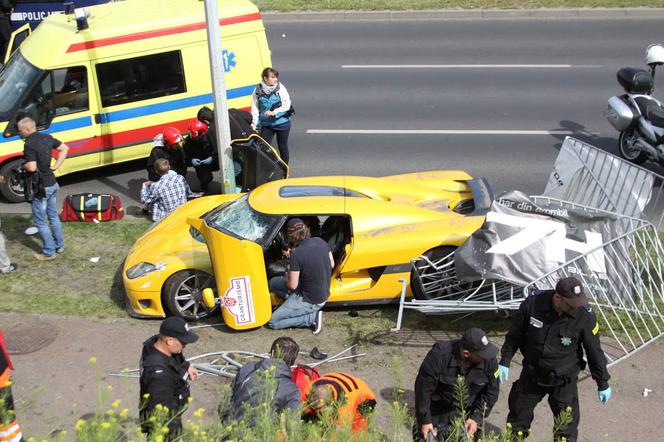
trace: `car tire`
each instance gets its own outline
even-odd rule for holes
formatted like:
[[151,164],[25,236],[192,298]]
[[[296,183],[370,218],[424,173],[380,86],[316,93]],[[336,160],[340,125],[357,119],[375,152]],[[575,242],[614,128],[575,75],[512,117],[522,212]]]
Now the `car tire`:
[[203,288],[211,288],[215,289],[214,277],[208,273],[198,270],[184,270],[171,275],[164,284],[163,291],[163,300],[168,310],[172,315],[180,317],[187,321],[191,321],[203,319],[209,317],[217,311],[218,307],[208,309],[203,302],[202,295]]
[[[430,268],[420,268],[426,264],[426,260],[419,260],[415,263],[415,267],[411,272],[410,282],[413,295],[417,300],[446,299],[454,299],[449,297],[464,288],[465,284],[455,279],[454,258],[452,253],[458,248],[454,246],[440,246],[423,253],[430,261],[434,262],[444,259],[440,264],[445,267],[449,267],[449,277],[454,279],[448,280],[444,277],[434,276],[435,270]],[[425,283],[429,288],[425,290]]]
[[17,168],[21,167],[24,161],[21,157],[20,159],[15,159],[4,164],[0,169],[0,174],[5,178],[4,182],[0,185],[0,193],[5,199],[11,203],[24,202],[24,196],[23,183],[18,173],[14,171]]

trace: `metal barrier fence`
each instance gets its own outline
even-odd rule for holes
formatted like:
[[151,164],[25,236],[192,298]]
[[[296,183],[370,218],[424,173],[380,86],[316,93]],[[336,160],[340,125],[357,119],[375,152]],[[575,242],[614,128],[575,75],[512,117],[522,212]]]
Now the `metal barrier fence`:
[[[413,261],[413,269],[420,273],[424,292],[429,300],[406,300],[407,280],[402,280],[403,285],[396,328],[392,331],[400,331],[404,310],[416,310],[426,314],[456,314],[483,311],[516,310],[531,290],[554,287],[560,277],[575,276],[583,282],[595,313],[601,325],[604,350],[611,365],[629,356],[664,334],[664,247],[656,227],[646,220],[614,213],[620,224],[622,233],[564,263],[548,273],[522,287],[513,285],[503,281],[483,281],[476,283],[462,283],[457,280],[454,268],[453,252],[434,261],[421,257]],[[590,213],[611,213],[596,208],[536,195],[533,200],[570,209],[583,210]],[[607,273],[597,273],[590,270],[599,250],[606,258]]]
[[659,230],[664,229],[664,177],[656,173],[615,156],[572,137],[567,137],[564,141],[548,181],[544,196],[551,196],[559,199],[624,215],[648,220]]

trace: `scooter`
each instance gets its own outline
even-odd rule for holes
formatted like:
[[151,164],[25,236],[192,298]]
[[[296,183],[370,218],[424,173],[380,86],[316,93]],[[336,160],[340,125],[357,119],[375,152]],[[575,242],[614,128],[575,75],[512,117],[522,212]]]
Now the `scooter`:
[[646,48],[645,61],[651,71],[630,67],[621,68],[617,73],[617,79],[626,93],[622,95],[613,96],[608,101],[608,107],[603,114],[611,125],[620,132],[618,143],[619,153],[623,158],[636,164],[640,164],[646,161],[652,161],[664,166],[664,105],[651,95],[654,89],[654,78],[656,67],[664,63],[664,45],[654,44]]

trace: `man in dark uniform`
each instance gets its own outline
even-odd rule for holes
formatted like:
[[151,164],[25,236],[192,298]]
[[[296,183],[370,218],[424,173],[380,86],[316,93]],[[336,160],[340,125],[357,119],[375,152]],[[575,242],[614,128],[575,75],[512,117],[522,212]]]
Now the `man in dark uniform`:
[[16,3],[16,0],[0,0],[0,64],[3,63],[11,36],[11,26],[10,17]]
[[523,368],[520,377],[513,385],[508,398],[509,410],[507,422],[516,436],[528,437],[535,407],[547,394],[550,407],[555,417],[571,407],[572,421],[566,428],[560,430],[555,436],[570,442],[577,441],[580,413],[578,400],[577,379],[579,371],[585,368],[583,357],[584,349],[590,368],[591,374],[598,387],[598,398],[605,406],[611,395],[606,360],[599,341],[599,325],[584,293],[582,284],[574,276],[558,280],[555,290],[535,291],[522,303],[506,337],[499,366],[501,382],[508,379],[509,365],[518,348],[523,355]]
[[467,384],[469,395],[465,408],[469,413],[464,425],[470,435],[474,436],[482,425],[483,419],[489,415],[499,395],[498,368],[496,358],[498,350],[489,340],[484,331],[478,328],[471,328],[464,333],[461,339],[457,340],[437,342],[429,352],[422,363],[415,382],[415,396],[416,422],[413,435],[415,440],[427,440],[429,434],[442,439],[445,435],[446,429],[459,414],[459,404],[454,392],[457,376],[463,376]]
[[147,161],[146,168],[148,175],[148,180],[154,182],[159,181],[160,177],[154,166],[157,159],[163,158],[168,160],[172,170],[181,175],[187,178],[187,167],[185,155],[183,148],[183,143],[184,139],[181,133],[177,128],[171,127],[165,127],[161,134],[154,137],[153,142],[154,146]]
[[168,440],[176,440],[182,430],[181,416],[184,412],[190,395],[189,388],[189,378],[195,380],[198,375],[197,370],[186,361],[182,353],[186,344],[195,342],[199,339],[195,333],[191,332],[187,323],[179,317],[169,317],[161,323],[159,334],[151,337],[143,345],[140,366],[140,390],[139,407],[142,431],[149,434],[154,430],[149,419],[155,412],[159,405],[168,408],[169,424]]
[[208,126],[203,122],[197,119],[193,119],[188,125],[189,133],[185,138],[183,146],[186,158],[188,164],[193,166],[200,184],[200,188],[204,191],[208,189],[210,183],[213,179],[212,171],[219,171],[219,163],[217,157],[217,153],[213,151],[206,137]]

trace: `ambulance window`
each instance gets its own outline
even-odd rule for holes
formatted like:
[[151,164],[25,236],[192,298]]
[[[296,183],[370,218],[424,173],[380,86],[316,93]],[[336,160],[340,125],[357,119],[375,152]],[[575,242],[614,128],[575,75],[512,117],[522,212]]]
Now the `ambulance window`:
[[163,53],[104,63],[97,64],[96,68],[103,106],[107,107],[186,92],[183,66],[180,51],[171,52]]
[[88,93],[87,72],[85,66],[76,66],[63,69],[58,69],[53,71],[54,81],[54,104],[56,116],[88,110],[89,106],[88,101]]
[[49,74],[31,90],[29,94],[20,107],[20,110],[30,116],[36,123],[38,128],[48,127],[54,114],[52,97],[53,93],[52,82],[52,75]]

